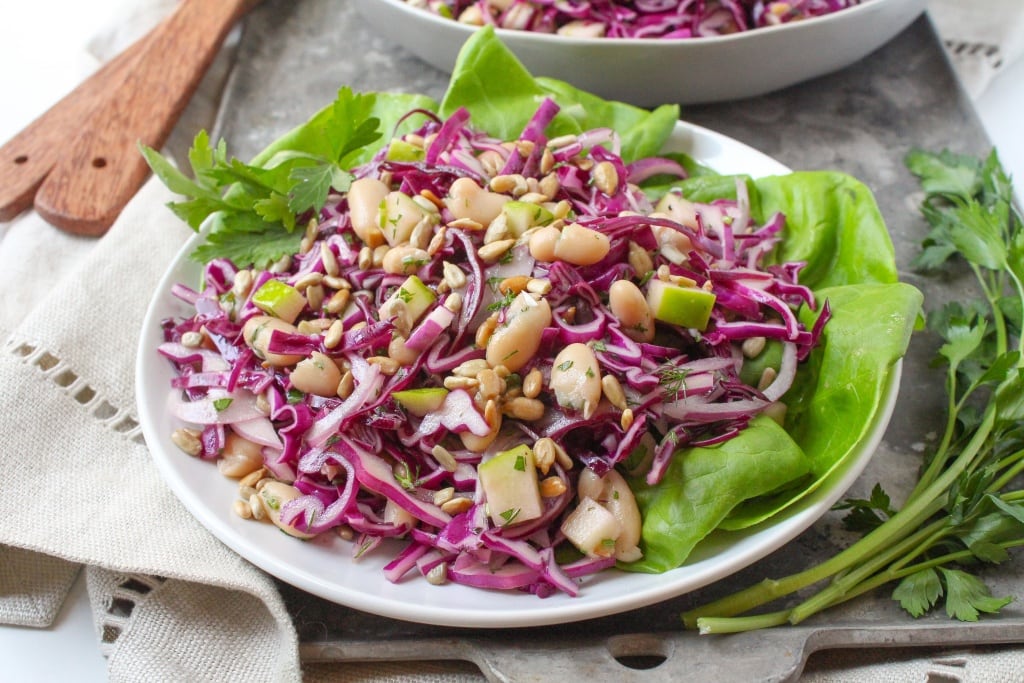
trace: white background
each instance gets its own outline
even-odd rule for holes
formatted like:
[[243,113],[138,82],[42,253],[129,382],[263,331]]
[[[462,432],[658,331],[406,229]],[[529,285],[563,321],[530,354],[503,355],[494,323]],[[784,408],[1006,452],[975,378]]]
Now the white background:
[[[126,0],[31,0],[27,2],[7,2],[0,15],[0,141],[6,141],[74,86],[96,66],[86,49],[88,40],[114,19]],[[83,683],[106,680],[105,662],[99,652],[83,578],[81,576],[55,624],[49,630],[0,626],[0,658],[4,671],[0,678],[9,683],[59,681],[71,680]],[[1003,72],[976,103],[980,117],[1008,170],[1018,180],[1024,179],[1024,135],[1021,131],[1021,113],[1024,109],[1024,59]]]

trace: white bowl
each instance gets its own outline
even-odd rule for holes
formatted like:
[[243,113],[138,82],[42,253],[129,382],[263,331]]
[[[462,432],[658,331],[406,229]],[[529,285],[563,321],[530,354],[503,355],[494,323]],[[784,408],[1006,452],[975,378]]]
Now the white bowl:
[[[388,617],[438,625],[489,628],[537,626],[575,621],[618,613],[662,601],[717,581],[760,559],[797,536],[831,508],[861,473],[881,440],[894,408],[902,364],[895,364],[888,377],[886,392],[870,431],[855,453],[832,472],[817,489],[768,521],[739,532],[717,533],[702,541],[682,567],[659,574],[631,573],[612,569],[584,579],[578,597],[557,594],[545,599],[515,591],[490,591],[454,584],[434,587],[418,576],[394,584],[385,579],[382,566],[394,555],[386,552],[371,553],[357,561],[352,556],[352,545],[329,533],[303,543],[269,525],[242,520],[231,511],[231,501],[237,498],[237,483],[220,475],[214,464],[184,455],[170,440],[171,431],[180,426],[167,409],[173,372],[170,363],[155,351],[161,340],[161,319],[190,315],[189,307],[170,293],[176,282],[195,283],[200,276],[200,266],[188,257],[201,236],[197,235],[185,245],[159,283],[144,321],[137,358],[136,375],[140,423],[155,462],[167,484],[199,522],[242,557],[285,582],[333,602]],[[737,141],[701,127],[679,121],[665,149],[685,153],[722,174],[746,173],[755,177],[789,173],[784,165]]]
[[[924,10],[928,0],[868,0],[863,4],[821,17],[724,36],[682,39],[577,38],[497,28],[496,33],[533,75],[553,77],[603,97],[643,106],[715,102],[756,96],[832,72],[856,62],[896,36]],[[376,30],[438,69],[451,72],[459,50],[475,28],[408,5],[404,0],[355,0],[359,11]]]

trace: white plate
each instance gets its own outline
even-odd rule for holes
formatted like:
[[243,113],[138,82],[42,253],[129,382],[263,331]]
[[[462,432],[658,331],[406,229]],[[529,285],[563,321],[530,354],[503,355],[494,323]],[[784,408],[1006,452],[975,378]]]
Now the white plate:
[[[662,574],[641,574],[611,570],[585,580],[576,598],[560,594],[544,599],[518,592],[487,591],[454,584],[434,587],[417,575],[394,585],[385,579],[381,570],[390,557],[378,551],[355,562],[349,545],[330,532],[311,542],[301,542],[268,525],[239,519],[230,508],[237,495],[237,483],[220,475],[212,463],[185,456],[168,437],[179,426],[166,409],[173,372],[170,364],[155,351],[161,339],[160,320],[190,315],[189,307],[169,294],[173,283],[197,283],[201,267],[187,257],[197,244],[198,235],[184,246],[159,284],[144,321],[136,367],[140,422],[148,445],[161,474],[189,511],[213,534],[245,559],[289,584],[336,603],[392,618],[447,626],[507,628],[563,623],[613,614],[655,603],[693,590],[727,576],[772,552],[801,533],[832,506],[860,474],[880,442],[894,405],[900,377],[899,365],[890,374],[887,397],[869,438],[853,459],[833,474],[819,489],[777,518],[742,532],[717,534],[699,545],[686,565]],[[679,122],[669,142],[669,150],[686,152],[722,174],[744,173],[759,176],[789,173],[785,166],[742,143],[700,127]]]
[[[557,78],[600,96],[644,106],[672,103],[705,103],[756,96],[832,72],[856,62],[896,36],[924,10],[928,0],[868,0],[863,4],[821,17],[724,36],[683,39],[634,39],[578,38],[503,29],[495,32],[533,75]],[[443,71],[451,72],[459,50],[475,28],[408,5],[404,0],[356,0],[356,5],[368,22],[394,43]]]

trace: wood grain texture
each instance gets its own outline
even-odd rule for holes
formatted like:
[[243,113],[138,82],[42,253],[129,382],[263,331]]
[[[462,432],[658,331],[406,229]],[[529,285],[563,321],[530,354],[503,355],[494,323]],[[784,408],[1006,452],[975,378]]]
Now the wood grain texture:
[[96,236],[105,232],[149,175],[149,169],[138,150],[139,143],[158,148],[162,146],[195,91],[231,27],[251,4],[251,0],[184,0],[173,13],[152,32],[120,87],[78,124],[79,133],[61,153],[60,157],[35,194],[34,207],[51,224],[72,233]]
[[10,221],[32,205],[35,193],[90,113],[126,80],[138,56],[144,51],[149,35],[139,40],[112,60],[108,62],[7,142],[0,149],[0,221]]

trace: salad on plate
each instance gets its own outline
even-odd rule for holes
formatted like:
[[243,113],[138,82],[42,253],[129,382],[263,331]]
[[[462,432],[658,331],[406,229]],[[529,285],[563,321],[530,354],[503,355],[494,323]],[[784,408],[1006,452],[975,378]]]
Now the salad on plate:
[[819,172],[767,177],[721,176],[686,155],[661,152],[679,117],[676,106],[645,110],[600,99],[558,81],[532,78],[487,28],[468,41],[442,102],[415,95],[340,91],[335,101],[245,165],[200,133],[190,155],[192,179],[151,150],[143,150],[159,178],[185,198],[171,208],[205,237],[192,256],[204,264],[201,280],[172,286],[190,314],[163,320],[159,353],[175,368],[168,407],[179,424],[173,443],[239,482],[236,512],[302,540],[333,533],[351,541],[353,557],[389,552],[385,578],[529,592],[578,594],[586,576],[614,567],[631,572],[665,572],[680,566],[709,534],[768,524],[844,466],[871,435],[920,305],[920,293],[897,281],[891,241],[868,189],[843,173]]

